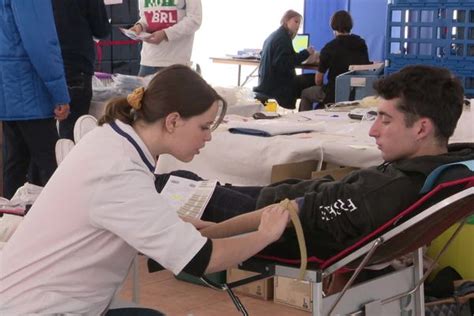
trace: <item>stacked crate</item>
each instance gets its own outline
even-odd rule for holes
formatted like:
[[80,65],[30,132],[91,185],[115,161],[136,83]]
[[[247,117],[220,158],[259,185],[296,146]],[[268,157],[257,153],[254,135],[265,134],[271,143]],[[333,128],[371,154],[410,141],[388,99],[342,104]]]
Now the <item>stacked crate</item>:
[[409,64],[429,64],[448,68],[462,81],[467,96],[474,97],[474,0],[394,0],[388,7],[387,21],[386,52],[387,64],[386,73],[394,72]]
[[96,65],[95,70],[108,73],[117,73],[131,75],[137,75],[139,69],[140,57],[140,43],[132,40],[127,37],[120,32],[119,28],[130,28],[139,18],[138,1],[124,1],[120,4],[110,5],[106,7],[109,18],[111,19],[112,29],[110,36],[103,40],[99,41],[98,45],[101,52],[97,52]]

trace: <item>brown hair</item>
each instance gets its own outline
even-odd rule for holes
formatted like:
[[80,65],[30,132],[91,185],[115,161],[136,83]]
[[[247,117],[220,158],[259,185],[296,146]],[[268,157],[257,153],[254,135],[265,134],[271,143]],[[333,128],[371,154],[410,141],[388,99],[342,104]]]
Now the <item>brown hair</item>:
[[352,29],[353,25],[353,21],[351,16],[347,11],[341,10],[334,13],[331,18],[330,25],[333,30],[342,33],[350,33]]
[[404,115],[406,127],[411,127],[421,117],[426,117],[431,119],[435,127],[435,136],[441,142],[446,143],[453,134],[458,121],[462,112],[464,96],[464,91],[460,80],[453,75],[448,69],[426,65],[410,65],[404,67],[399,71],[380,79],[374,83],[374,88],[378,95],[387,100],[390,100],[398,98],[397,107]]
[[227,103],[201,76],[187,66],[181,65],[173,65],[158,72],[145,90],[141,99],[139,107],[134,109],[126,98],[119,98],[111,100],[107,105],[105,113],[99,121],[99,125],[106,123],[110,123],[117,119],[125,123],[130,125],[137,120],[142,120],[148,123],[152,123],[165,117],[172,112],[178,112],[182,118],[188,118],[199,115],[205,112],[218,100],[222,108],[213,129],[219,125],[222,120],[227,108]]
[[280,24],[286,28],[286,23],[291,19],[295,17],[299,17],[302,18],[302,15],[299,13],[295,11],[290,9],[291,10],[286,11],[282,17],[280,23]]

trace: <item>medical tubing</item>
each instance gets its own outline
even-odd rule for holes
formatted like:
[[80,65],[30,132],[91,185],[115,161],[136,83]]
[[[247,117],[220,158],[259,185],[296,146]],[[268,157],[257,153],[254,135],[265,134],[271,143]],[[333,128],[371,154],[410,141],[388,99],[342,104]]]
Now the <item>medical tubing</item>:
[[289,211],[290,217],[296,232],[299,247],[300,251],[300,258],[301,260],[300,265],[299,278],[301,281],[304,277],[307,267],[307,250],[304,236],[302,227],[297,211],[288,198],[280,202],[280,206],[281,206]]

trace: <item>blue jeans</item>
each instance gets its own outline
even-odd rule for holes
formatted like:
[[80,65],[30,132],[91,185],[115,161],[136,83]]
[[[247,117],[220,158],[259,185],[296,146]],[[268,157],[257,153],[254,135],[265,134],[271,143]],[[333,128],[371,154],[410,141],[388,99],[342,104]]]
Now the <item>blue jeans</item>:
[[154,74],[165,67],[154,67],[150,66],[140,65],[138,76],[143,77]]

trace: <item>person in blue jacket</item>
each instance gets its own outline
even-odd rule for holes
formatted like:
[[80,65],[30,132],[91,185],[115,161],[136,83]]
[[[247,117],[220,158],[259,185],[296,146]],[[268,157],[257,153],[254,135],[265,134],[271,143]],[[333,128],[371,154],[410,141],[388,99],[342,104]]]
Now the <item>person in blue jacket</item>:
[[258,86],[254,87],[254,91],[269,97],[276,99],[279,105],[286,108],[291,109],[295,108],[296,99],[300,96],[302,90],[313,85],[314,85],[313,74],[300,75],[296,75],[295,67],[307,59],[316,51],[311,47],[296,53],[291,42],[297,33],[301,23],[302,17],[298,12],[289,9],[283,16],[281,20],[281,26],[275,31],[265,40],[261,54],[261,61],[259,67],[259,75]]
[[[51,0],[0,0],[0,119],[3,124],[3,173],[4,197],[11,198],[17,189],[27,181],[40,186],[45,185],[57,166],[55,158],[55,144],[58,138],[55,121],[65,119],[69,113],[69,96],[64,73],[63,63],[54,21]],[[27,179],[28,174],[32,175]]]

